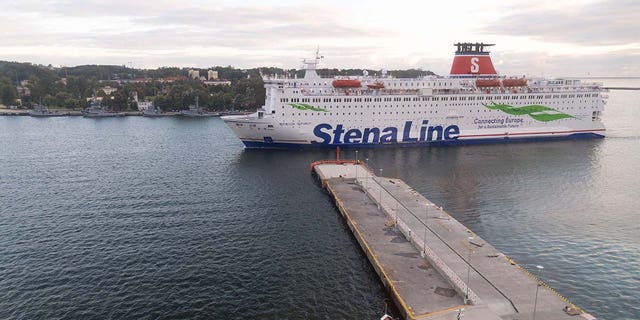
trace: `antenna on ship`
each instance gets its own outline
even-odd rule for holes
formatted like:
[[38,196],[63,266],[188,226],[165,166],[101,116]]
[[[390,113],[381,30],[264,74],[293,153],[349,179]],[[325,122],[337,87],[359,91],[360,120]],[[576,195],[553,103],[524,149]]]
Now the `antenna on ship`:
[[457,48],[456,54],[487,54],[491,52],[489,51],[485,51],[485,47],[495,46],[495,44],[477,43],[459,42],[454,44]]

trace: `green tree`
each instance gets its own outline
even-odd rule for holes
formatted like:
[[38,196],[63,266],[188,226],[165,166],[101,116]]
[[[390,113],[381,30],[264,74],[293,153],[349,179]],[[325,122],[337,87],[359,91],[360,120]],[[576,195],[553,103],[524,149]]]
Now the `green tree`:
[[234,89],[235,93],[235,103],[234,107],[241,109],[253,109],[260,106],[264,103],[265,95],[265,91],[263,82],[261,78],[257,77],[253,77],[249,79],[242,79],[237,82]]
[[10,79],[4,76],[0,76],[0,104],[10,105],[14,104],[17,96],[17,92],[12,84]]
[[113,111],[123,111],[129,108],[129,98],[127,94],[121,90],[117,91],[112,93],[112,95],[103,97],[101,104],[109,109]]

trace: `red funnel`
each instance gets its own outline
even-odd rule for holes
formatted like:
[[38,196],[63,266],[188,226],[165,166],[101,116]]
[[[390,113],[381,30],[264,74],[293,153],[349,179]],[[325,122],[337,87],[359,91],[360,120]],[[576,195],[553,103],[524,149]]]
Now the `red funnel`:
[[456,52],[450,73],[452,75],[497,75],[497,74],[490,57],[488,51],[484,51],[484,47],[491,46],[494,44],[472,43],[457,43],[458,50]]

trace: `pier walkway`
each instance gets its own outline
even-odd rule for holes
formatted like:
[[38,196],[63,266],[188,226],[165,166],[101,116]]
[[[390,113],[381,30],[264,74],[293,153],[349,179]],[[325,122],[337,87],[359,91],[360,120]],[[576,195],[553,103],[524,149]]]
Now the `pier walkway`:
[[[497,250],[453,218],[442,209],[422,196],[401,180],[375,176],[366,166],[350,161],[336,163],[320,162],[311,168],[328,191],[378,275],[405,319],[458,319],[458,314],[462,312],[462,318],[478,320],[519,319],[596,319],[577,307],[543,283],[534,275]],[[542,270],[529,270],[538,273]]]

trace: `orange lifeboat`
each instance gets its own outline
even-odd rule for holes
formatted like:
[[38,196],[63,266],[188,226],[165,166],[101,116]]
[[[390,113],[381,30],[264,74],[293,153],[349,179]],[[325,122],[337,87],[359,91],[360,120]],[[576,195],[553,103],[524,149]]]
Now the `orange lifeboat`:
[[333,87],[336,88],[357,88],[361,87],[361,81],[357,79],[337,79],[332,82]]
[[367,87],[370,89],[381,89],[385,88],[384,84],[381,82],[375,82],[372,84],[367,84]]
[[504,79],[503,82],[504,87],[519,87],[526,86],[527,84],[527,80],[525,79]]
[[500,80],[498,79],[477,79],[476,82],[476,87],[482,88],[487,87],[499,87],[500,85]]

